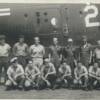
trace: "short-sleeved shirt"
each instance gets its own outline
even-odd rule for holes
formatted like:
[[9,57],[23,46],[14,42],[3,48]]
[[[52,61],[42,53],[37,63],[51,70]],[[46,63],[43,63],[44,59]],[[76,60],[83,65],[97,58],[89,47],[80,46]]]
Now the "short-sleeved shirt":
[[90,66],[89,71],[89,73],[95,75],[95,76],[99,76],[100,78],[100,68],[94,69],[93,66]]
[[19,42],[15,44],[14,47],[15,56],[26,56],[27,54],[26,49],[27,51],[28,45],[25,43],[22,44],[22,46]]
[[0,45],[0,57],[8,57],[9,55],[9,51],[11,48],[9,44],[5,43],[4,45]]
[[9,76],[13,77],[21,73],[25,74],[24,73],[24,70],[22,66],[19,64],[17,64],[17,68],[15,70],[12,65],[8,68],[7,73],[7,75],[11,75]]
[[64,65],[66,66],[62,65],[61,65],[59,69],[59,73],[60,72],[63,74],[71,74],[71,69],[69,65]]
[[80,75],[85,73],[88,74],[87,68],[86,67],[82,65],[80,69],[76,67],[74,71],[74,72],[77,76],[81,76]]
[[96,58],[96,59],[100,59],[100,48],[95,48],[94,53],[94,54]]
[[27,66],[25,70],[25,75],[29,77],[30,78],[32,78],[32,76],[35,76],[33,75],[39,72],[39,69],[36,67],[35,66],[30,70],[28,66]]
[[44,46],[39,44],[40,45],[31,45],[29,50],[31,53],[31,57],[36,58],[43,58],[44,56],[45,50]]
[[43,76],[44,76],[48,73],[54,71],[55,69],[54,65],[51,63],[49,63],[48,66],[44,65],[42,67],[41,71]]

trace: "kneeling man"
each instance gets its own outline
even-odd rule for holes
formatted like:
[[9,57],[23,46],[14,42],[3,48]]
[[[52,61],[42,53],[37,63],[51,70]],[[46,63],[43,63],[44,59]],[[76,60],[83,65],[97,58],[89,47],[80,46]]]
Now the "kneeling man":
[[7,79],[5,86],[6,84],[7,89],[6,87],[7,90],[12,89],[23,89],[24,79],[24,71],[23,67],[19,64],[18,65],[18,61],[17,57],[15,57],[11,59],[11,64],[8,69],[7,71],[8,81]]
[[40,75],[40,71],[36,65],[35,64],[34,66],[32,61],[29,61],[28,65],[26,66],[25,73],[26,78],[25,81],[25,89],[28,90],[32,89],[36,87],[36,81],[39,75]]
[[100,69],[97,62],[96,62],[92,65],[94,66],[90,66],[89,71],[89,82],[90,84],[89,83],[90,89],[95,88],[96,88],[100,87]]
[[59,70],[59,72],[58,77],[56,81],[56,86],[57,84],[61,87],[63,86],[66,87],[66,85],[69,89],[72,85],[72,78],[71,69],[70,65],[69,65],[65,62],[63,62],[60,67]]
[[43,89],[49,87],[49,88],[53,88],[54,85],[56,80],[56,71],[54,66],[47,57],[44,61],[44,63],[42,67],[41,72],[40,81],[38,81],[38,83],[39,89]]
[[74,69],[74,73],[75,77],[74,81],[75,87],[76,85],[79,89],[80,88],[84,87],[84,89],[87,89],[88,77],[88,72],[86,67],[79,61],[78,60],[76,68]]

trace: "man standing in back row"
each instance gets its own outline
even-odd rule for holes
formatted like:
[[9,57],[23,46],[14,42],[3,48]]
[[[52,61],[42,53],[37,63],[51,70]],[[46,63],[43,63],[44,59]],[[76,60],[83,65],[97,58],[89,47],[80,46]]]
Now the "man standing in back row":
[[43,58],[45,54],[45,50],[44,46],[40,44],[40,40],[39,37],[36,37],[34,38],[35,44],[31,45],[29,49],[29,51],[30,57],[31,57],[34,64],[35,65],[36,65],[40,68],[43,63]]
[[91,45],[92,44],[88,43],[87,38],[86,36],[83,36],[82,39],[83,44],[82,45],[80,48],[79,59],[82,63],[82,64],[88,68],[90,63],[91,63],[92,58],[92,54]]
[[[5,37],[6,39],[5,35],[0,35],[0,83],[1,81],[2,73],[2,69],[4,69],[4,74],[2,74],[6,76],[6,74],[7,69],[9,61],[10,54],[11,50],[11,48],[9,44],[5,42]],[[5,76],[5,81],[6,79],[6,78]]]
[[18,61],[24,68],[26,65],[26,60],[28,53],[28,46],[24,41],[24,36],[22,34],[19,38],[18,42],[16,43],[15,44],[13,48],[13,53],[15,57],[18,57]]

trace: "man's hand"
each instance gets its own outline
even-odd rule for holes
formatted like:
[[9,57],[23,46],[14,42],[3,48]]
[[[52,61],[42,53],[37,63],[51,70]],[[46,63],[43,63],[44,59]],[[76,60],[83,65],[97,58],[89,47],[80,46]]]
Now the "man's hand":
[[47,79],[46,81],[47,85],[50,86],[52,85],[50,83]]
[[13,84],[16,86],[17,86],[17,84],[14,80]]

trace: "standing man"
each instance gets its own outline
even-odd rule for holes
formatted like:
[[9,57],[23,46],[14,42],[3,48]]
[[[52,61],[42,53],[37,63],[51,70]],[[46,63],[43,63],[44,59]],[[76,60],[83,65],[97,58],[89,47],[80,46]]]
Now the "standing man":
[[5,77],[5,81],[6,79],[6,73],[8,66],[9,59],[11,50],[11,48],[9,44],[5,42],[5,37],[6,39],[5,35],[0,35],[0,81],[1,83],[2,71],[4,68],[4,73],[3,73]]
[[39,37],[36,37],[34,38],[35,44],[31,45],[29,51],[30,56],[32,59],[33,63],[39,66],[39,68],[42,66],[43,62],[43,58],[45,54],[45,50],[44,46],[40,44],[40,40]]
[[57,73],[58,72],[58,68],[59,69],[62,58],[61,49],[61,47],[58,43],[58,38],[54,37],[53,40],[53,45],[52,45],[48,48],[50,49],[49,58],[54,65],[56,69]]
[[62,53],[63,55],[63,60],[66,61],[67,64],[70,65],[72,73],[72,76],[74,76],[74,70],[76,62],[76,55],[75,54],[76,48],[73,44],[73,40],[70,38],[68,39],[68,43],[67,47],[64,48]]
[[88,72],[87,68],[83,65],[82,64],[79,60],[77,63],[76,69],[75,67],[74,72],[75,77],[74,82],[75,86],[78,86],[79,89],[79,85],[81,88],[84,87],[84,89],[87,89],[88,81]]
[[26,60],[28,53],[28,46],[24,41],[24,36],[22,34],[19,38],[18,42],[16,43],[15,44],[13,48],[13,52],[14,56],[18,58],[18,62],[25,68],[26,64]]
[[87,38],[88,37],[84,36],[82,38],[83,43],[80,48],[79,57],[80,60],[83,64],[85,66],[88,68],[90,63],[91,63],[92,58],[92,54],[91,45],[92,44],[88,43]]
[[100,65],[100,40],[98,40],[97,43],[97,45],[95,49],[94,50],[93,55],[94,61],[98,62]]
[[6,84],[6,88],[7,90],[11,89],[15,89],[15,88],[19,89],[23,89],[24,81],[24,70],[22,66],[23,65],[18,64],[18,62],[17,57],[13,57],[15,58],[12,58],[10,62],[11,62],[11,64],[8,69],[7,71],[8,81],[7,79],[5,86]]

